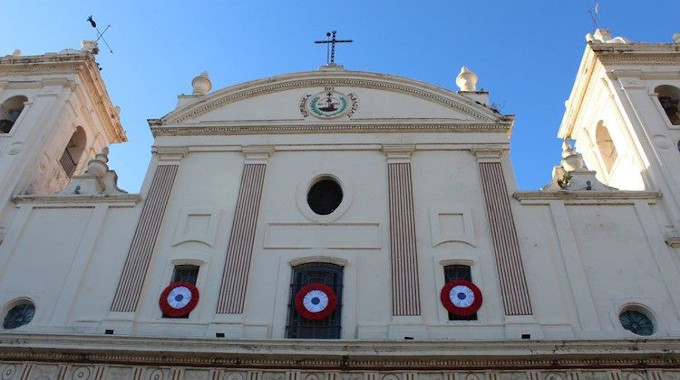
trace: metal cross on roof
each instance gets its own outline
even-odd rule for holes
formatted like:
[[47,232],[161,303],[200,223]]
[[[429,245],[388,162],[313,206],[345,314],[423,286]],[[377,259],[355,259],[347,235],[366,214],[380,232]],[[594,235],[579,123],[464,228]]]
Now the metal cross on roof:
[[[326,44],[327,48],[327,65],[335,65],[335,43],[350,43],[354,41],[350,40],[337,40],[336,35],[337,31],[334,31],[326,33],[327,40],[315,41],[316,44]],[[329,48],[330,45],[330,50]]]

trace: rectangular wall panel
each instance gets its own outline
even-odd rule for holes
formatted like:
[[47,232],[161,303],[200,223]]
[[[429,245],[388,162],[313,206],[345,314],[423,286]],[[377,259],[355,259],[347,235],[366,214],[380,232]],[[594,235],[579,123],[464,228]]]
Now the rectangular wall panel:
[[243,310],[249,271],[251,260],[261,197],[265,174],[266,164],[245,164],[232,226],[221,284],[217,308],[217,314],[241,314]]
[[379,223],[336,223],[328,225],[301,223],[267,223],[265,235],[264,248],[271,249],[298,249],[317,248],[340,249],[381,249]]
[[420,315],[419,284],[413,198],[410,163],[388,163],[389,194],[390,240],[391,254],[393,315],[400,316]]
[[145,202],[127,257],[115,296],[110,311],[123,312],[134,312],[140,297],[142,288],[163,218],[166,207],[173,185],[179,165],[161,165],[158,166]]
[[520,252],[517,234],[506,185],[500,162],[482,162],[479,163],[484,194],[493,243],[504,307],[506,315],[532,315],[531,304]]

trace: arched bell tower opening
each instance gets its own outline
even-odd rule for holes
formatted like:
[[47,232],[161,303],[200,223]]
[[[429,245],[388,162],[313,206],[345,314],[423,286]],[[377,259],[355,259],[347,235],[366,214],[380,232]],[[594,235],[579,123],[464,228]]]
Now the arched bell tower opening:
[[654,91],[657,95],[657,97],[671,124],[676,125],[680,125],[680,111],[679,107],[680,99],[680,89],[674,86],[668,85],[660,85],[655,88]]
[[78,126],[69,141],[64,150],[60,159],[61,166],[68,177],[72,177],[82,157],[87,145],[87,140],[85,132],[82,127]]
[[600,121],[597,126],[595,131],[596,139],[596,143],[602,162],[608,174],[611,172],[618,156],[617,150],[607,127]]
[[29,100],[26,96],[19,95],[6,99],[0,106],[0,134],[7,134],[12,130],[14,126],[24,108],[24,103]]

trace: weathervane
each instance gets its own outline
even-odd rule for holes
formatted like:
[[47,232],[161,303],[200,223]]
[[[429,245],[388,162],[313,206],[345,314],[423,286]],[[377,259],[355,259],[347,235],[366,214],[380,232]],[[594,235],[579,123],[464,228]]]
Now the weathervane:
[[589,9],[588,12],[590,14],[593,25],[593,33],[597,30],[598,26],[599,5],[598,1],[596,0],[593,9]]
[[112,55],[114,53],[113,52],[111,48],[107,42],[103,37],[104,33],[109,29],[111,25],[107,25],[103,32],[100,32],[95,21],[94,20],[92,15],[91,15],[87,18],[86,22],[87,20],[91,25],[97,32],[97,36],[96,43],[100,40],[102,40],[109,50]]
[[[316,44],[326,44],[327,48],[327,65],[335,65],[335,43],[350,43],[354,40],[337,40],[336,35],[337,31],[333,30],[334,31],[326,33],[327,40],[315,41]],[[330,44],[330,49],[328,48]]]

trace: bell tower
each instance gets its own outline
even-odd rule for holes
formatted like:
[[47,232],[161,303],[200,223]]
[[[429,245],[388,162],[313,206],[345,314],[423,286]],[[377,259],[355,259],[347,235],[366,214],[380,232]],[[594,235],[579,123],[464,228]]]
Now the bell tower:
[[586,35],[587,44],[558,134],[559,138],[576,140],[576,149],[582,153],[587,167],[597,172],[598,179],[605,184],[623,190],[661,190],[668,217],[669,236],[674,236],[680,228],[680,117],[678,106],[680,99],[680,34],[675,34],[673,43],[634,43],[622,37],[612,38],[608,30],[598,29],[595,33]]
[[66,187],[72,176],[82,173],[86,168],[88,161],[109,144],[123,142],[127,140],[119,119],[118,109],[112,105],[95,61],[96,43],[84,40],[82,50],[66,49],[58,53],[51,53],[35,56],[24,56],[17,50],[11,55],[0,57],[0,169],[0,242],[4,234],[4,229],[15,210],[11,198],[16,195],[49,195]]

